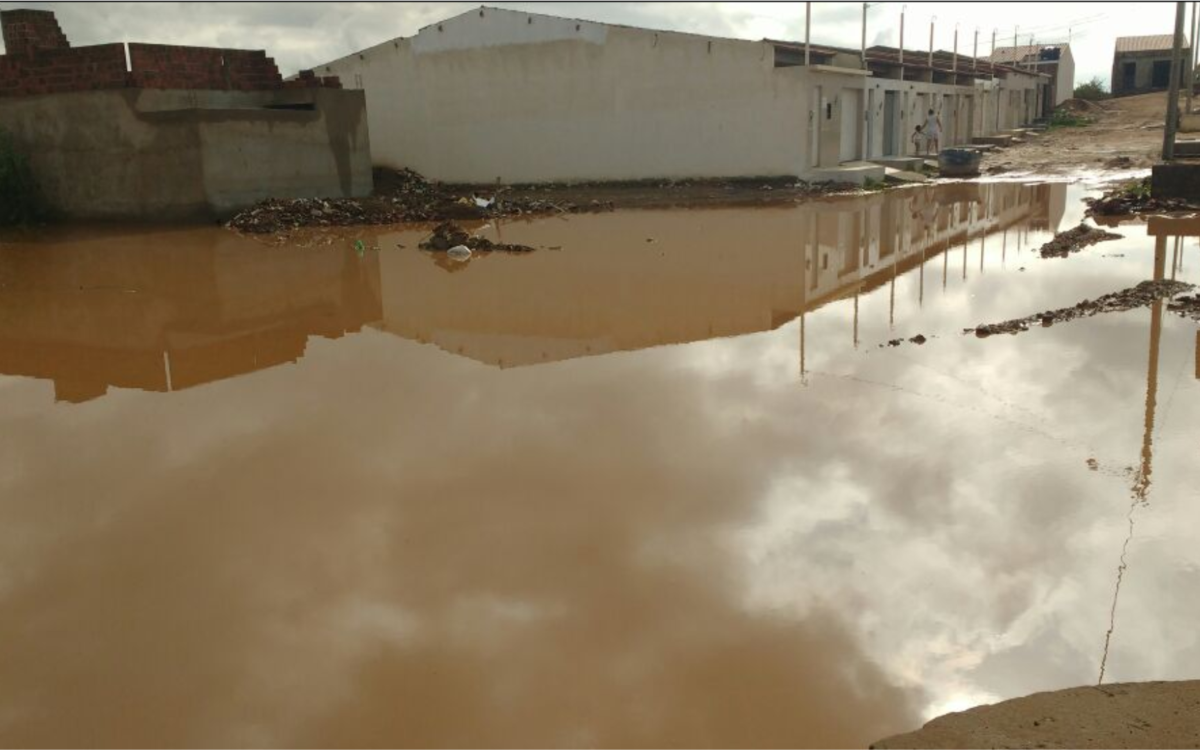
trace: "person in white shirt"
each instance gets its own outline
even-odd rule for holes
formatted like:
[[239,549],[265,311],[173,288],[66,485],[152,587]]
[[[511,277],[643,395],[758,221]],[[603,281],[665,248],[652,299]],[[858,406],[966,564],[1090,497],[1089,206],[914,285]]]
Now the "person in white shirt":
[[929,109],[923,129],[926,142],[926,153],[928,153],[931,145],[935,155],[940,151],[940,138],[941,126],[940,117],[938,117],[933,109]]

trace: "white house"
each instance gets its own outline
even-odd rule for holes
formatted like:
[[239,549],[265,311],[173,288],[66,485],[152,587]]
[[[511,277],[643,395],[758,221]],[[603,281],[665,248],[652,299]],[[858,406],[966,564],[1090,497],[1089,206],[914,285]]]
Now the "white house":
[[482,6],[423,29],[410,38],[397,38],[317,67],[318,75],[338,75],[346,87],[365,89],[374,163],[383,166],[413,168],[430,178],[450,182],[486,183],[770,176],[832,177],[842,163],[905,154],[913,127],[930,107],[940,113],[945,131],[942,147],[1031,122],[1047,79],[1044,75],[955,56],[906,51],[902,63],[894,50],[868,49],[865,68],[859,51],[812,45],[806,54],[804,44],[768,40],[748,41],[636,28]]
[[1075,73],[1075,66],[1070,46],[1067,42],[1050,44],[1001,46],[986,58],[991,62],[1039,71],[1048,75],[1051,95],[1046,98],[1043,114],[1048,114],[1052,109],[1073,96]]

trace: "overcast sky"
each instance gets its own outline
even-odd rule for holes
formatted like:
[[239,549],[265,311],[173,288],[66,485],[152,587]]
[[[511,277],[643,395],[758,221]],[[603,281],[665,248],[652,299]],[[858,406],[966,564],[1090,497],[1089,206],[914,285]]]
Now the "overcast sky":
[[[425,25],[462,12],[481,4],[445,2],[393,4],[364,2],[262,3],[16,3],[0,1],[0,8],[48,8],[57,12],[62,28],[74,45],[135,41],[268,49],[285,75],[399,36],[409,36]],[[1078,82],[1094,76],[1109,78],[1114,41],[1117,36],[1173,33],[1175,3],[914,3],[907,4],[905,47],[927,49],[931,19],[936,16],[935,46],[951,50],[957,24],[960,52],[971,54],[975,29],[979,29],[981,55],[989,51],[993,29],[998,29],[998,43],[1011,45],[1016,24],[1022,44],[1033,34],[1039,43],[1071,40]],[[493,2],[489,6],[514,8],[599,21],[741,38],[803,38],[805,3],[639,3]],[[851,46],[860,44],[861,3],[813,3],[813,42]],[[901,3],[873,3],[868,13],[868,43],[897,45]]]

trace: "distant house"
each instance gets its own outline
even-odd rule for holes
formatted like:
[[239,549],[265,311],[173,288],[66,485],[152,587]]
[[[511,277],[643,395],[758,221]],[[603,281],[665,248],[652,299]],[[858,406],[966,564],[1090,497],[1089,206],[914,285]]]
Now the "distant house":
[[1049,86],[1050,91],[1043,103],[1044,108],[1043,115],[1048,115],[1054,108],[1073,95],[1074,86],[1075,66],[1070,45],[1065,43],[999,47],[985,59],[993,63],[1016,66],[1047,74],[1050,80]]
[[[1137,94],[1166,89],[1170,86],[1171,57],[1173,46],[1173,34],[1121,37],[1116,40],[1111,82],[1113,96]],[[1186,36],[1183,40],[1183,64],[1180,74],[1181,85],[1186,86],[1191,82],[1190,59],[1190,45]]]

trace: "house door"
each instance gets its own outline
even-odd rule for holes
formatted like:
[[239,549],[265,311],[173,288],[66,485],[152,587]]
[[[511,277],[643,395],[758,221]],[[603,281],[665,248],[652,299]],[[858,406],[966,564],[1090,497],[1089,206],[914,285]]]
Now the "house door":
[[897,131],[898,127],[897,116],[897,104],[898,92],[888,90],[884,95],[883,136],[883,156],[895,156],[897,152]]
[[1123,63],[1122,70],[1122,90],[1126,91],[1133,90],[1136,86],[1136,62],[1131,61]]
[[1170,86],[1170,82],[1171,62],[1169,60],[1153,61],[1152,72],[1152,87],[1157,88],[1166,88]]
[[859,153],[859,126],[862,116],[860,104],[861,92],[856,90],[843,89],[840,96],[841,103],[840,142],[839,159],[843,162],[857,160]]

